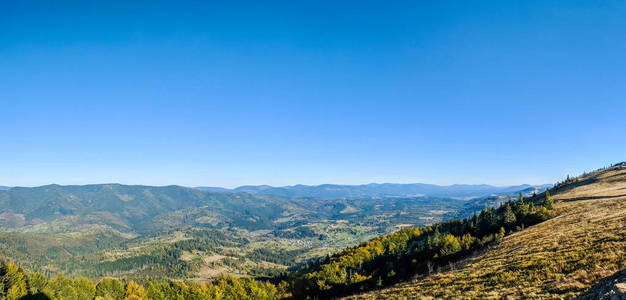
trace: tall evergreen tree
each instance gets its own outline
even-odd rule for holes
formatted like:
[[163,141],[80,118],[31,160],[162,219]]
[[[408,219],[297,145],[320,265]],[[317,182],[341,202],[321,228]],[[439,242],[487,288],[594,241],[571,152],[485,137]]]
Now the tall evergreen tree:
[[543,207],[544,207],[549,210],[553,210],[553,201],[550,194],[549,190],[546,190],[546,192],[545,199],[543,203]]
[[504,223],[508,228],[512,228],[516,225],[517,219],[515,214],[509,203],[507,203],[505,207],[504,219]]

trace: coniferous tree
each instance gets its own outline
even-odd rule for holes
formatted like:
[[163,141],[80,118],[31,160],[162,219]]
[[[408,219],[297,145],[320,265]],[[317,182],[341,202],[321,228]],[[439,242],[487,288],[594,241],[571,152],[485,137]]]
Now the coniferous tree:
[[509,203],[507,203],[505,207],[504,220],[504,224],[509,228],[513,228],[517,222],[517,219],[515,214]]
[[550,194],[549,190],[546,191],[545,199],[543,203],[543,207],[544,207],[549,210],[552,210],[553,208],[553,201]]

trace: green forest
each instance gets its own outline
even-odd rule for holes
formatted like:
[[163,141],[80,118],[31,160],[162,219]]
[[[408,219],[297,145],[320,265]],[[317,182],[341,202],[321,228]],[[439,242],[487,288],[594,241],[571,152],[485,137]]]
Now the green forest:
[[[505,235],[546,220],[552,216],[552,200],[548,191],[526,199],[520,194],[518,201],[508,201],[495,208],[487,208],[469,218],[454,219],[429,226],[405,229],[389,235],[376,238],[322,259],[307,264],[297,271],[286,275],[282,274],[270,281],[261,281],[246,277],[223,276],[206,283],[153,280],[147,279],[141,282],[125,279],[104,278],[96,282],[83,277],[71,279],[60,274],[53,278],[36,272],[30,273],[12,262],[3,262],[0,268],[0,299],[198,299],[268,299],[289,298],[298,299],[334,297],[383,287],[417,275],[434,273],[441,267],[458,260],[484,246],[498,241]],[[174,263],[184,248],[213,248],[215,244],[189,245],[194,240],[186,240],[160,249],[156,252],[141,258],[147,260],[163,260]],[[276,253],[259,250],[254,253],[254,258],[267,260]],[[292,259],[296,253],[282,252],[274,260]],[[123,261],[127,267],[135,267],[136,261]],[[192,266],[180,265],[176,269],[183,272]],[[108,264],[100,264],[98,268],[105,268]],[[122,266],[110,266],[115,270]]]
[[52,279],[48,279],[39,273],[28,273],[13,263],[3,263],[0,267],[0,299],[14,300],[21,299],[52,299],[77,300],[94,299],[98,300],[117,299],[131,300],[152,299],[247,299],[272,299],[283,298],[283,294],[279,293],[276,286],[249,278],[237,278],[229,276],[223,276],[205,284],[197,284],[189,282],[181,283],[168,281],[150,281],[141,285],[132,280],[105,278],[96,283],[83,277],[72,279],[59,275]]

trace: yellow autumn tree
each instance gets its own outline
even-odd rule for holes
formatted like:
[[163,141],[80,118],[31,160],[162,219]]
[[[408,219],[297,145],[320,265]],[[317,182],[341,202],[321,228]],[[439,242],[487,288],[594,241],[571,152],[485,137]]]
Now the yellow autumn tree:
[[127,283],[125,290],[125,295],[124,300],[147,300],[146,292],[144,288],[133,281],[131,281]]

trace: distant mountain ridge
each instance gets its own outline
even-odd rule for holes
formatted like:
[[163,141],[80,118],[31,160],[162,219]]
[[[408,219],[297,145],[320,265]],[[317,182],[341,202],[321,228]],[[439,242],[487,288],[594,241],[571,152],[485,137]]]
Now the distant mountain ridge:
[[0,226],[19,227],[51,221],[66,217],[81,217],[80,223],[91,224],[105,224],[122,231],[147,230],[154,227],[160,220],[177,211],[194,209],[204,213],[210,213],[218,223],[226,225],[235,223],[244,226],[264,228],[293,204],[291,200],[280,197],[246,194],[234,194],[214,193],[178,186],[153,186],[108,184],[72,185],[65,186],[53,184],[39,187],[16,187],[0,191]]
[[[110,276],[121,270],[139,279],[145,276],[168,276],[182,278],[189,275],[207,278],[199,272],[205,268],[258,276],[283,271],[282,267],[292,267],[320,253],[351,246],[373,237],[388,234],[409,226],[424,226],[459,216],[467,216],[486,206],[517,198],[519,192],[532,193],[531,188],[506,194],[496,194],[485,197],[472,198],[439,196],[415,196],[416,190],[403,191],[414,196],[362,197],[363,195],[386,195],[395,193],[393,184],[364,186],[351,192],[352,187],[325,184],[319,191],[317,187],[295,186],[297,194],[286,188],[278,191],[307,197],[286,197],[272,194],[275,188],[270,186],[242,187],[236,192],[218,188],[208,191],[179,186],[151,186],[115,184],[55,185],[34,187],[13,187],[7,190],[0,190],[0,260],[6,258],[35,267],[51,264],[66,274],[72,273],[77,276]],[[225,261],[217,265],[202,259],[186,260],[197,249],[196,256],[206,258],[221,255]],[[321,199],[311,197],[320,195],[330,197],[341,195],[361,197],[357,199]],[[121,251],[128,255],[109,261],[110,250]],[[264,261],[280,263],[276,268],[268,269],[260,265]],[[494,191],[487,186],[472,187],[482,193]],[[381,186],[388,188],[375,194],[372,190]],[[164,252],[154,250],[156,246],[170,249]],[[240,262],[236,265],[226,265],[232,260]],[[89,264],[81,258],[89,255]],[[241,261],[242,255],[246,257],[246,263]],[[179,266],[186,266],[183,274]],[[178,241],[172,244],[165,241]]]
[[395,197],[414,197],[418,196],[468,198],[488,196],[494,194],[502,194],[515,192],[528,189],[549,187],[552,186],[548,184],[540,185],[531,185],[527,184],[501,187],[483,184],[478,185],[458,184],[444,186],[420,183],[408,184],[384,183],[381,184],[375,183],[360,185],[347,185],[325,184],[313,186],[307,185],[297,185],[277,187],[266,185],[261,185],[257,186],[249,185],[242,186],[232,189],[217,187],[196,187],[196,189],[213,192],[230,193],[246,193],[258,195],[273,195],[294,198],[344,199],[374,198]]
[[[469,214],[486,206],[496,204],[516,196],[518,192],[525,192],[541,188],[526,185],[507,187],[495,187],[487,185],[464,185],[440,186],[425,184],[371,184],[359,186],[333,185],[329,184],[317,186],[298,185],[283,187],[259,186],[243,186],[232,190],[221,188],[190,188],[179,186],[151,186],[114,184],[64,185],[53,184],[39,187],[15,187],[0,191],[0,228],[21,230],[33,227],[42,228],[44,223],[54,226],[60,222],[73,227],[103,225],[125,232],[145,232],[190,225],[220,228],[232,226],[251,229],[269,229],[282,228],[279,220],[290,215],[293,224],[306,220],[316,220],[320,218],[335,218],[359,212],[354,216],[372,216],[386,213],[411,211],[415,214],[423,212],[426,207],[437,203],[438,207],[448,207],[445,214]],[[426,221],[431,215],[424,215]]]

